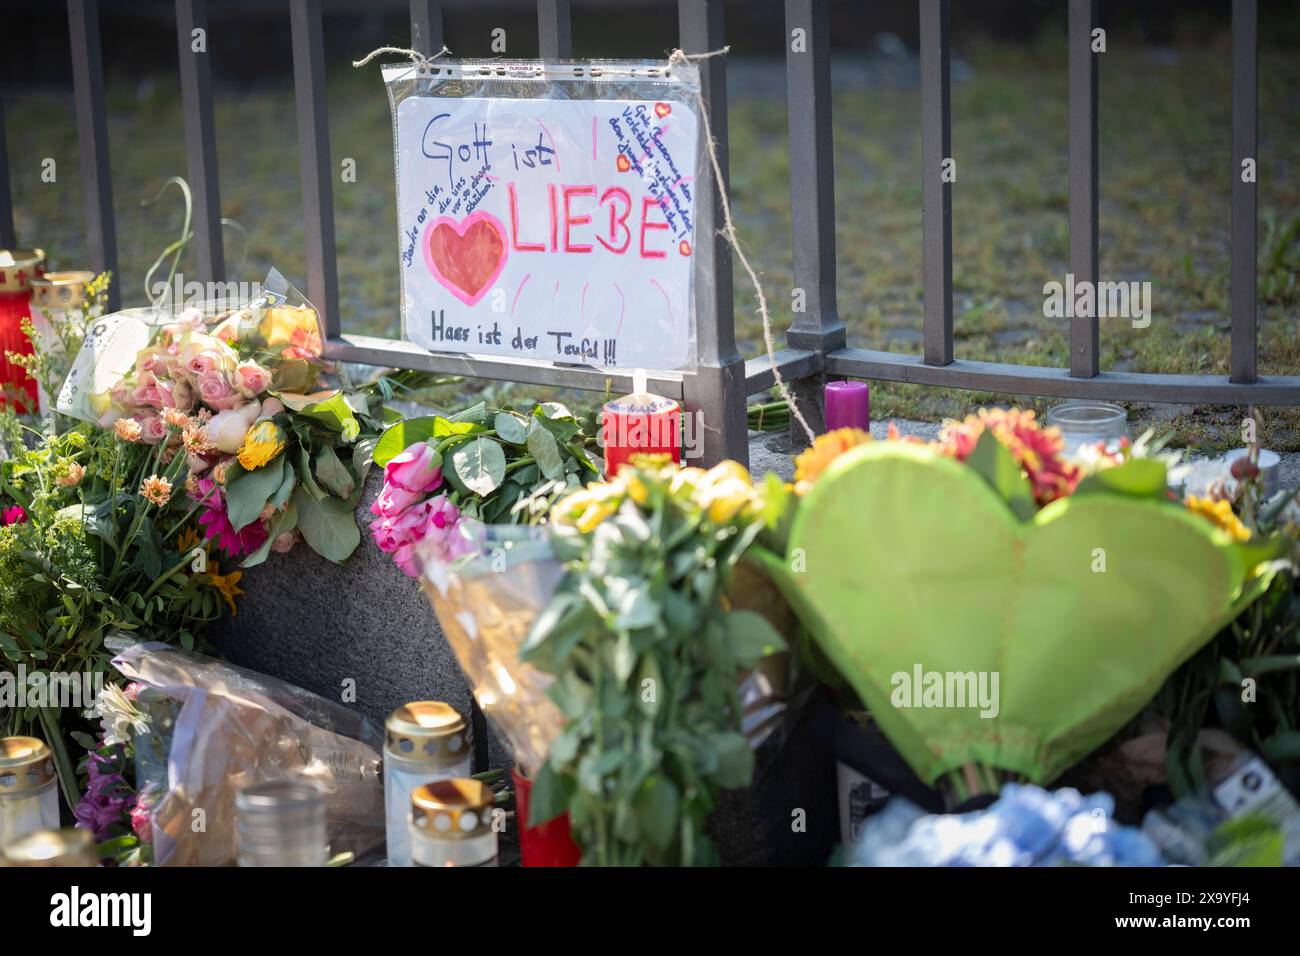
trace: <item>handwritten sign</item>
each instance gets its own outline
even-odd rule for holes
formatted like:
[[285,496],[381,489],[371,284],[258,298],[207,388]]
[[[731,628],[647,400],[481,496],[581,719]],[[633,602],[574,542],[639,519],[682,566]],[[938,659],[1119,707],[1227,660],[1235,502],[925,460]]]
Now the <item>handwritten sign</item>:
[[568,100],[411,96],[397,104],[398,189],[404,336],[433,351],[502,355],[606,367],[681,368],[691,363],[697,116],[687,102],[642,100]]

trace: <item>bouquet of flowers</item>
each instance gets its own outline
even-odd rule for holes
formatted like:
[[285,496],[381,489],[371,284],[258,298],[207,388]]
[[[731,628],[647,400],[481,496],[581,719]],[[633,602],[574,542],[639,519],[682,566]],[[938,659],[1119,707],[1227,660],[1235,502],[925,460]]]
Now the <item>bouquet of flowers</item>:
[[1251,533],[1230,508],[1170,495],[1167,485],[1168,455],[1149,437],[1067,461],[1057,432],[1039,426],[1032,411],[989,409],[947,425],[935,443],[898,437],[879,443],[863,432],[844,430],[821,436],[796,462],[796,490],[800,495],[783,556],[756,550],[828,658],[923,781],[944,780],[958,800],[974,792],[997,789],[1008,775],[1045,784],[1109,738],[1152,699],[1167,676],[1266,588],[1276,568],[1269,562],[1286,548],[1277,536]]

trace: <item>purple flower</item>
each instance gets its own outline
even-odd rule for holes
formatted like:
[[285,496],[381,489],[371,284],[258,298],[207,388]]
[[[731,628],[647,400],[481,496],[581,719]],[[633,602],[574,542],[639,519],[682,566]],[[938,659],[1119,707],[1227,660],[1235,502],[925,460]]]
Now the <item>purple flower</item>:
[[78,827],[93,832],[98,843],[111,838],[111,827],[126,822],[135,802],[135,797],[123,776],[114,769],[111,759],[94,752],[89,757],[87,766],[89,779],[86,791],[74,812]]

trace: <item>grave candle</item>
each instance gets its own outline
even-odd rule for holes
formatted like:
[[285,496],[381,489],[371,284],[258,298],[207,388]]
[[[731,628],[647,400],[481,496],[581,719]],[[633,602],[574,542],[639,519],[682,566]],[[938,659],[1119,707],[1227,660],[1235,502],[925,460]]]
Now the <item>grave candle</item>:
[[634,454],[668,454],[674,462],[681,462],[681,408],[677,401],[648,393],[646,371],[638,369],[634,374],[634,393],[607,402],[602,409],[602,440],[607,476],[614,476],[620,466]]
[[45,253],[40,250],[0,250],[0,408],[10,403],[19,411],[33,411],[38,405],[37,384],[24,369],[11,363],[5,355],[9,352],[27,355],[33,352],[31,343],[22,329],[22,321],[30,317],[31,281],[44,275]]
[[833,381],[826,384],[824,393],[825,403],[825,425],[827,431],[849,427],[868,431],[870,424],[869,388],[867,382],[853,381]]

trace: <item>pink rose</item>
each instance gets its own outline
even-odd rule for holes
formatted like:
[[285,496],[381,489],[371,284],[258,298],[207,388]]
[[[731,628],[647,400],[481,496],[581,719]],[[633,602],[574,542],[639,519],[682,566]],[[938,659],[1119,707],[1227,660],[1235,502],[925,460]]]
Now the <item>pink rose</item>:
[[138,418],[141,428],[141,441],[150,445],[154,445],[168,437],[168,427],[162,417],[154,415],[145,415]]
[[235,375],[235,385],[247,397],[255,397],[268,389],[271,383],[271,372],[252,361],[243,361],[238,365]]
[[423,492],[435,490],[441,483],[440,456],[434,448],[426,442],[419,442],[410,446],[389,461],[385,467],[385,482],[408,491]]
[[209,407],[219,411],[232,409],[245,400],[224,372],[214,368],[199,375],[198,382],[198,391],[200,400]]
[[423,492],[406,490],[396,485],[386,483],[370,509],[372,514],[381,518],[395,517],[421,498]]
[[0,512],[0,521],[6,526],[17,524],[22,524],[27,522],[27,515],[24,509],[21,505],[14,505]]
[[270,396],[262,403],[259,418],[265,419],[270,418],[284,410],[284,406],[280,399]]
[[385,553],[393,553],[403,546],[414,543],[423,537],[429,518],[429,502],[420,502],[399,513],[376,518],[369,526],[377,547]]

